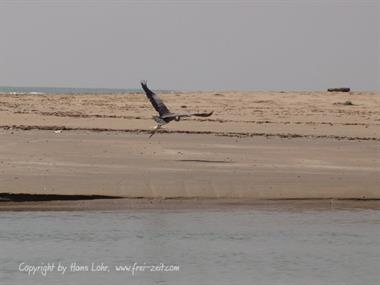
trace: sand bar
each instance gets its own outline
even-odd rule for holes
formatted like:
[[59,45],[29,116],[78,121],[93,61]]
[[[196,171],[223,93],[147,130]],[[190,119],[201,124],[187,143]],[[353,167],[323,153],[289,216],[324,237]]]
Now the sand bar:
[[[205,119],[190,119],[166,126],[166,133],[159,133],[149,140],[147,133],[154,124],[150,117],[155,114],[143,94],[74,95],[70,94],[20,95],[0,94],[0,192],[42,194],[93,195],[107,195],[134,198],[165,199],[171,198],[186,199],[200,198],[241,199],[380,199],[380,93],[361,92],[346,94],[318,92],[252,92],[206,93],[167,93],[162,96],[172,110],[215,110],[215,115]],[[354,105],[344,105],[348,100]],[[64,130],[58,134],[54,130]]]

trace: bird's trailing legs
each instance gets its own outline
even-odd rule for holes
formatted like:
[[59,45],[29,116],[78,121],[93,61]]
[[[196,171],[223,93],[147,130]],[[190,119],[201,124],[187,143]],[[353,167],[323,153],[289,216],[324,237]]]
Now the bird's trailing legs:
[[150,136],[148,137],[151,138],[158,130],[159,129],[163,126],[159,124],[158,125],[154,127],[152,131]]

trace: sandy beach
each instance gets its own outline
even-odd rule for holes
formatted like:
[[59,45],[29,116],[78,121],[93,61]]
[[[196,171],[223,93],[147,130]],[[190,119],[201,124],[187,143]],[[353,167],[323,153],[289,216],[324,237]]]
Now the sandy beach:
[[216,111],[210,118],[193,118],[171,123],[150,139],[148,132],[155,124],[151,117],[156,114],[143,94],[45,94],[38,95],[16,94],[0,94],[0,192],[5,193],[88,195],[106,195],[133,198],[167,198],[279,199],[380,199],[380,93],[360,92],[343,93],[307,92],[196,92],[161,94],[163,99],[172,111]]

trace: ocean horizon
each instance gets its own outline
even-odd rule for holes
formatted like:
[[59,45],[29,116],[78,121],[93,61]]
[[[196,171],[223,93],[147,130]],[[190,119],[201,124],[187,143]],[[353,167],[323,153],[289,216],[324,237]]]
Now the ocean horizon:
[[24,86],[20,87],[16,86],[0,86],[0,93],[5,94],[63,94],[61,93],[79,94],[92,93],[90,94],[99,93],[128,93],[143,92],[139,89],[133,88],[96,88],[74,87],[30,87]]

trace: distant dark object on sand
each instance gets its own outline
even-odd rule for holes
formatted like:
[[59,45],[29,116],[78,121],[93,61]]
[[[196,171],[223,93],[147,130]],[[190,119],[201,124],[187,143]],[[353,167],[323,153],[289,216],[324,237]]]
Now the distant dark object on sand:
[[330,88],[326,91],[331,92],[350,92],[350,88],[346,87],[341,87],[339,88]]

